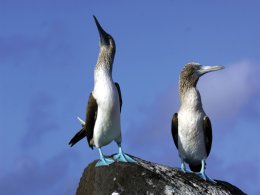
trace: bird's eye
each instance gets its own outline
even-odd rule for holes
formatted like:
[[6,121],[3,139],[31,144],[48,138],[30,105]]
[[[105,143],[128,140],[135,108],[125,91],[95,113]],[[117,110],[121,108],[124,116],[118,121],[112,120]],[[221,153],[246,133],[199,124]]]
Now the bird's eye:
[[197,70],[199,70],[201,66],[202,65],[197,65],[194,67],[194,71]]
[[192,72],[195,72],[197,68],[198,67],[194,66],[192,68]]

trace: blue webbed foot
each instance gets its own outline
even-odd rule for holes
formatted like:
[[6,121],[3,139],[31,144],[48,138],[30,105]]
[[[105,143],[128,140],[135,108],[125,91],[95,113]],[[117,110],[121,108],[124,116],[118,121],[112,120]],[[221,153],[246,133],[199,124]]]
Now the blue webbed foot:
[[97,162],[95,166],[97,167],[102,166],[107,166],[115,162],[113,159],[109,158],[105,158],[101,159]]
[[117,161],[121,162],[125,162],[136,163],[136,161],[128,155],[123,153],[120,154],[120,153],[117,154],[112,157]]
[[126,162],[133,163],[137,163],[135,160],[128,155],[123,152],[121,147],[119,144],[119,153],[113,156],[114,159],[119,162]]
[[199,172],[195,174],[197,175],[201,178],[206,181],[209,181],[213,183],[218,183],[212,179],[205,174],[205,172]]
[[201,171],[195,174],[197,175],[201,178],[206,181],[209,181],[213,183],[218,183],[212,179],[205,174],[205,160],[202,160],[201,162],[202,164]]
[[104,157],[100,147],[98,148],[100,156],[100,160],[97,162],[95,166],[97,167],[102,166],[107,166],[115,162],[114,160],[110,158],[106,158]]

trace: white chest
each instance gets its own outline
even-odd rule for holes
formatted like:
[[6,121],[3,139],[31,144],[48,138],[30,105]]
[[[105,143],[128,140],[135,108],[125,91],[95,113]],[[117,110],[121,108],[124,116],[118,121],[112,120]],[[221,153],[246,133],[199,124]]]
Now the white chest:
[[100,147],[108,144],[112,141],[116,139],[121,136],[120,117],[120,107],[119,96],[117,90],[113,81],[110,75],[105,72],[101,72],[95,73],[95,84],[93,92],[93,95],[97,102],[98,106],[98,110],[96,122],[94,128],[94,133],[93,137],[94,139],[94,143],[96,147]]
[[108,110],[113,108],[117,102],[118,97],[116,89],[113,81],[110,75],[109,75],[106,73],[100,72],[95,74],[95,83],[93,93],[93,95],[95,98],[99,107],[100,108],[104,109],[108,109]]

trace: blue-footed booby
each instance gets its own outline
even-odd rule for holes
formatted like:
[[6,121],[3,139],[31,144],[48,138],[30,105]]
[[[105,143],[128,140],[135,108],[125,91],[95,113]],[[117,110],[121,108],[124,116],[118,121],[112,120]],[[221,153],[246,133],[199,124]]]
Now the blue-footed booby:
[[179,91],[180,99],[181,103],[179,111],[173,115],[172,121],[172,125],[171,129],[174,142],[178,150],[181,161],[181,169],[183,172],[187,172],[185,164],[186,162],[189,166],[191,171],[196,172],[203,180],[215,182],[205,174],[205,170],[206,160],[210,152],[212,143],[212,128],[210,120],[203,110],[200,93],[196,87],[198,81],[201,76],[207,73],[212,71],[216,71],[225,68],[222,66],[203,66],[197,63],[192,62],[185,65],[180,75],[179,80]]
[[[122,140],[121,135],[121,131],[120,116],[122,104],[122,98],[119,84],[113,81],[112,74],[113,63],[115,54],[116,48],[115,42],[111,35],[105,32],[99,23],[95,16],[93,16],[100,35],[100,51],[94,73],[94,89],[90,95],[86,112],[86,118],[85,122],[79,118],[82,125],[82,129],[70,140],[69,144],[72,146],[85,137],[87,138],[88,143],[91,148],[96,147],[99,149],[100,159],[95,166],[101,166],[108,165],[116,161],[127,162],[136,162],[131,157],[127,155],[122,151],[121,144]],[[119,149],[119,153],[111,158],[105,158],[102,152],[101,147],[105,146],[113,141],[115,141],[118,145]]]

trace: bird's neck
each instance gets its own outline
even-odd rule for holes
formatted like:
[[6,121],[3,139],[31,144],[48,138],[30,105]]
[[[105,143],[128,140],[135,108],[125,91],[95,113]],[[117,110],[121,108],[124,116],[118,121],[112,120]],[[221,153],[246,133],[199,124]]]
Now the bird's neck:
[[112,73],[112,69],[108,67],[110,66],[104,63],[105,62],[101,62],[97,64],[94,72],[94,84],[101,83],[105,82],[103,83],[113,82]]
[[114,58],[114,54],[115,54],[114,50],[105,48],[106,47],[101,47],[97,63],[95,69],[94,80],[95,78],[95,83],[100,79],[104,80],[105,79],[112,80],[112,71]]
[[191,74],[186,75],[185,72],[181,74],[179,80],[179,87],[180,95],[185,93],[191,89],[196,89],[197,83],[199,78],[194,76],[189,75]]
[[101,69],[105,71],[110,72],[111,76],[112,75],[112,71],[114,58],[115,53],[114,50],[110,49],[107,49],[103,47],[102,48],[101,46],[99,55],[98,60],[96,66],[96,70]]
[[181,107],[182,109],[197,110],[203,110],[202,106],[201,97],[199,92],[197,88],[195,87],[191,87],[189,88],[180,90],[179,92],[180,94]]

